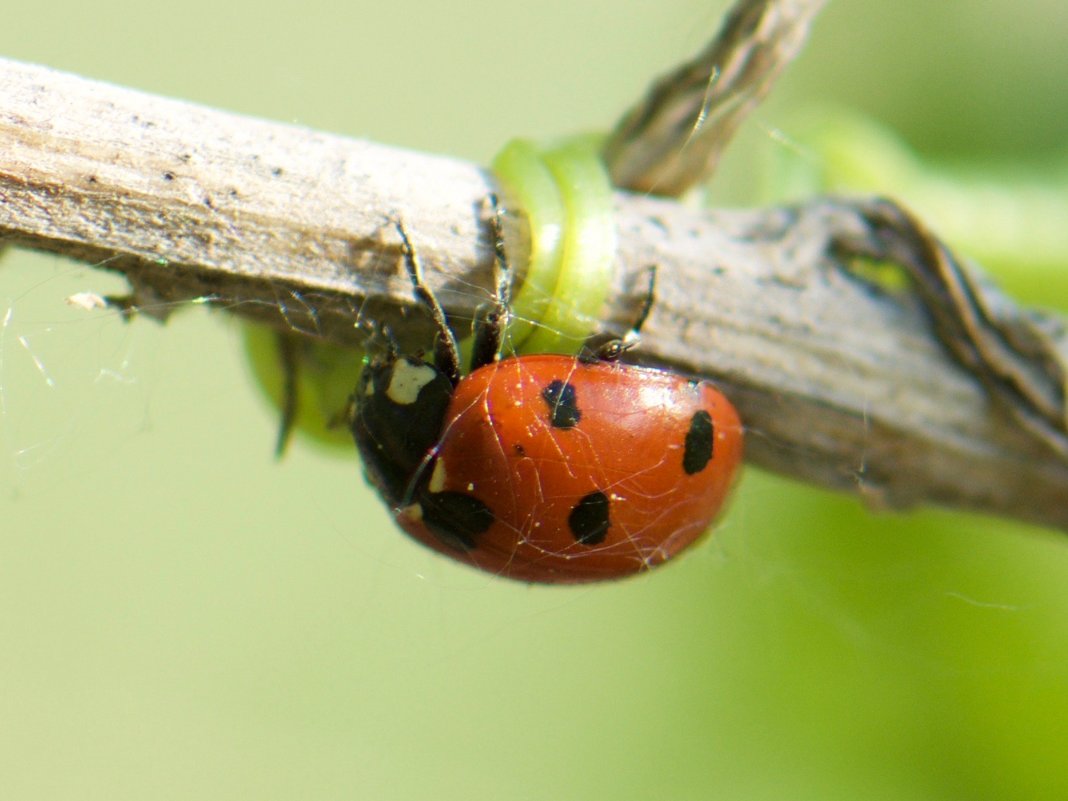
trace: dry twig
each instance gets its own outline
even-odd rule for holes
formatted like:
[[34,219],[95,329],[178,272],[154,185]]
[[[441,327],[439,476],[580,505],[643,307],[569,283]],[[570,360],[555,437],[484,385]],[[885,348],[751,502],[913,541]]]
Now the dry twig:
[[714,171],[720,156],[740,124],[764,98],[782,71],[800,53],[812,22],[827,0],[753,0],[737,3],[726,17],[720,31],[705,50],[655,83],[644,100],[624,116],[604,146],[604,156],[616,187],[676,197],[707,179]]

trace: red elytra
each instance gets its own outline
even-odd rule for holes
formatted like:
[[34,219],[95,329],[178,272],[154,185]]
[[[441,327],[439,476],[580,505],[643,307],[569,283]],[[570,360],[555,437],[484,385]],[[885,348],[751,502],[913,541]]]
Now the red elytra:
[[[454,559],[501,576],[530,582],[575,583],[630,576],[666,561],[702,537],[725,502],[742,457],[743,429],[733,405],[710,384],[662,371],[623,364],[617,360],[635,341],[634,335],[602,346],[591,359],[560,355],[529,355],[498,360],[508,321],[508,283],[499,220],[491,217],[497,256],[494,302],[481,311],[474,332],[470,374],[462,375],[459,348],[441,305],[422,279],[420,264],[406,229],[398,223],[402,253],[416,296],[426,305],[437,330],[432,363],[391,350],[366,364],[353,395],[349,423],[368,478],[394,513],[397,523],[416,540]],[[649,296],[631,331],[636,336],[652,305],[655,270],[651,270]]]
[[[397,521],[414,538],[433,549],[478,568],[510,578],[534,582],[569,583],[616,578],[640,572],[668,560],[703,536],[724,504],[743,455],[743,429],[733,405],[708,382],[689,380],[664,371],[556,355],[536,355],[502,360],[477,369],[458,383],[449,402],[440,437],[410,505],[398,510]],[[472,502],[479,504],[474,525],[468,521]],[[450,499],[439,506],[434,498]]]

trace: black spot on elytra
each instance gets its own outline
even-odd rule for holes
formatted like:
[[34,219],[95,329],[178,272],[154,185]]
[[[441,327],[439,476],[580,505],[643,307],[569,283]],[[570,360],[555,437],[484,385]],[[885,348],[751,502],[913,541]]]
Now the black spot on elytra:
[[554,380],[542,391],[541,396],[548,406],[550,423],[555,428],[571,428],[578,424],[581,418],[581,413],[578,407],[575,388],[569,382]]
[[700,410],[693,415],[690,422],[690,426],[685,438],[685,443],[683,457],[683,468],[687,475],[692,475],[702,471],[711,460],[713,455],[714,429],[711,416],[706,410]]
[[584,545],[595,545],[604,541],[610,525],[609,514],[610,503],[608,498],[603,492],[595,491],[583,497],[572,509],[568,518],[568,524],[575,541]]
[[478,546],[477,538],[487,530],[494,522],[494,514],[488,506],[472,495],[456,492],[445,491],[437,493],[423,493],[420,498],[423,522],[432,533],[446,546],[463,551],[470,551]]
[[519,457],[525,457],[526,453],[525,449],[523,445],[519,443],[513,443],[513,449],[514,453]]

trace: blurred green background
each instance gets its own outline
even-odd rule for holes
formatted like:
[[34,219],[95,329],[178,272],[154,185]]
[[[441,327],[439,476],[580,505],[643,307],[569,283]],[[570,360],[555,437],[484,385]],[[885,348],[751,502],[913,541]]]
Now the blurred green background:
[[[676,565],[619,585],[564,589],[520,586],[468,572],[406,542],[361,480],[355,459],[329,456],[298,441],[281,464],[271,458],[276,419],[251,383],[232,322],[201,309],[187,309],[165,326],[68,308],[63,299],[77,291],[120,292],[118,279],[56,258],[9,251],[0,266],[0,793],[3,799],[771,799],[1039,799],[1068,797],[1068,541],[1060,534],[940,511],[894,516],[750,469],[715,538]],[[512,135],[544,136],[609,126],[654,77],[699,48],[716,28],[725,3],[672,0],[656,3],[470,1],[465,3],[213,3],[151,4],[103,0],[95,3],[10,4],[0,29],[0,54],[218,107],[484,162]],[[1065,98],[1067,14],[1060,0],[831,1],[803,58],[746,128],[717,189],[725,199],[746,199],[753,153],[790,147],[792,115],[815,103],[837,102],[875,116],[932,159],[1036,165],[1062,157],[1068,126]],[[1001,264],[1003,281],[1021,296],[1068,308],[1064,270]]]

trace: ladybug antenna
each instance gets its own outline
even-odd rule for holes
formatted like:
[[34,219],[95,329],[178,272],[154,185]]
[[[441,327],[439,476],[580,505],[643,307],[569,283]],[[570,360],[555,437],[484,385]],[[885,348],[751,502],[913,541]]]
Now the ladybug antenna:
[[494,254],[493,279],[493,294],[491,302],[482,306],[477,310],[473,328],[474,335],[471,362],[471,371],[499,359],[502,342],[509,319],[509,307],[511,284],[511,272],[505,249],[502,220],[504,213],[495,194],[490,194],[487,199],[491,212],[489,224]]
[[434,366],[447,377],[454,386],[460,382],[460,360],[459,349],[455,336],[448,324],[445,312],[436,297],[425,283],[421,263],[404,222],[397,219],[395,224],[401,239],[401,248],[405,263],[416,297],[426,305],[437,330],[434,349]]

